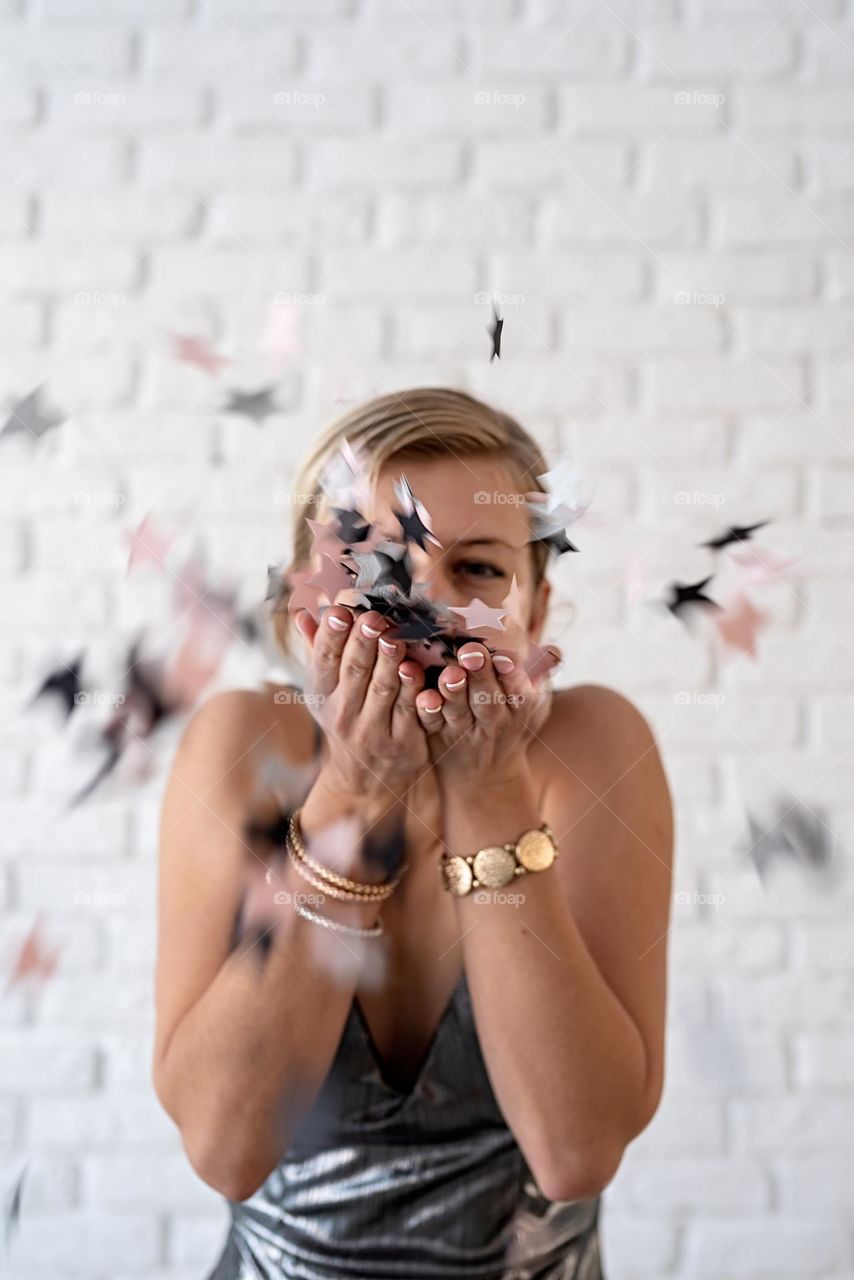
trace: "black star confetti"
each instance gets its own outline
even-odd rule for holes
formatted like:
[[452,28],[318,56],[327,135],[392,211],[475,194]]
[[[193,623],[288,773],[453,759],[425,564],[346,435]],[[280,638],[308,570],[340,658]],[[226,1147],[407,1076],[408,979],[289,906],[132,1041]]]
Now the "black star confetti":
[[762,881],[766,881],[769,868],[776,862],[787,859],[802,867],[822,872],[829,868],[831,857],[830,831],[827,812],[819,809],[813,810],[792,797],[782,797],[777,800],[777,812],[769,824],[760,823],[749,811],[747,815],[750,833],[750,842],[747,850]]
[[719,550],[731,544],[750,540],[751,534],[757,530],[769,524],[769,519],[750,526],[731,526],[722,535],[697,545],[714,550]]
[[230,399],[223,408],[225,412],[239,413],[251,418],[256,422],[262,422],[270,415],[279,411],[278,406],[271,402],[275,387],[272,385],[255,392],[232,392]]
[[43,407],[41,402],[43,386],[40,385],[14,405],[7,420],[0,429],[0,437],[7,438],[16,435],[28,435],[37,440],[62,423],[65,419],[64,415],[52,413]]
[[694,584],[671,583],[669,590],[669,597],[665,602],[667,608],[679,618],[681,611],[691,604],[717,609],[721,607],[713,600],[704,594],[703,590],[712,579],[714,575],[710,575],[704,579]]
[[499,315],[493,302],[493,324],[488,330],[492,341],[493,347],[490,357],[490,363],[497,356],[500,360],[500,353],[501,339],[504,321]]
[[78,696],[84,689],[79,677],[83,660],[82,652],[69,666],[64,665],[49,674],[32,699],[30,705],[39,699],[51,694],[58,696],[65,712],[66,719],[71,715],[78,703]]

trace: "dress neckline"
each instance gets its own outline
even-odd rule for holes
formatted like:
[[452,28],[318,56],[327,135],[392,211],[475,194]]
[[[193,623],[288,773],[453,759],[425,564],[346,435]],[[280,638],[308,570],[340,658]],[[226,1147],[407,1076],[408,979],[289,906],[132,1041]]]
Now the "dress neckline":
[[359,1004],[358,997],[354,996],[351,1006],[381,1082],[389,1090],[403,1100],[409,1099],[415,1095],[423,1081],[437,1051],[438,1046],[466,980],[465,968],[463,968],[440,1016],[427,1047],[424,1057],[409,1088],[402,1089],[389,1081],[385,1064],[379,1054],[364,1013]]

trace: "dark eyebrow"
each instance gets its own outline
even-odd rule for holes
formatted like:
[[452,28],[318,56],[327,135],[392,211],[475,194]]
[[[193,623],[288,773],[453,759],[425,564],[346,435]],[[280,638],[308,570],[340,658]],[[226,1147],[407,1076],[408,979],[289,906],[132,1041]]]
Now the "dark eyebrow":
[[501,539],[493,538],[480,538],[478,539],[467,539],[452,543],[453,546],[490,545],[500,545],[512,550],[517,550],[518,548]]

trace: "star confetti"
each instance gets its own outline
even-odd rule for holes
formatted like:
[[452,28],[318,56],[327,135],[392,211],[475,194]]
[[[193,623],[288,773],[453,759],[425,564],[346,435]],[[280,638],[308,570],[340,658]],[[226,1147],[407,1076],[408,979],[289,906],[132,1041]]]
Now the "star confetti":
[[50,431],[65,422],[66,415],[52,412],[43,406],[42,401],[43,384],[34,389],[31,393],[15,403],[11,409],[8,417],[0,429],[0,437],[7,438],[17,435],[28,435],[35,440],[39,440]]
[[172,537],[159,533],[147,514],[140,525],[129,537],[130,549],[127,567],[128,571],[136,563],[153,562],[158,568],[164,568],[167,554],[173,542]]
[[770,523],[770,521],[766,520],[750,526],[731,526],[722,534],[698,545],[715,550],[719,550],[733,543],[744,542],[750,539],[752,533]]
[[742,580],[745,584],[753,582],[765,583],[777,579],[783,571],[798,561],[799,557],[782,558],[765,549],[752,544],[740,551],[729,551],[729,558],[743,568]]
[[771,616],[755,608],[751,602],[743,592],[738,592],[727,606],[712,614],[712,620],[722,641],[732,649],[741,651],[756,659],[755,647],[757,635],[764,626],[771,621]]
[[195,365],[215,377],[220,372],[220,368],[230,362],[229,358],[214,353],[208,342],[204,339],[193,335],[173,335],[174,353],[178,360]]
[[82,652],[70,665],[63,665],[48,675],[32,699],[31,703],[50,694],[58,696],[66,718],[71,715],[79,701],[78,696],[83,690],[84,686],[80,680],[83,658]]
[[762,882],[766,882],[770,866],[783,860],[788,860],[801,867],[820,872],[829,871],[832,855],[831,836],[827,813],[822,809],[813,810],[792,796],[780,796],[776,802],[776,812],[768,824],[761,823],[748,812],[750,840],[747,851]]
[[714,609],[721,609],[720,605],[709,597],[705,595],[703,590],[712,579],[714,575],[710,575],[695,584],[672,583],[669,589],[669,597],[665,602],[668,609],[677,617],[690,605],[697,605]]
[[311,578],[306,580],[306,586],[315,586],[320,588],[327,596],[330,603],[334,605],[338,592],[349,589],[353,580],[351,575],[340,562],[335,561],[325,554],[322,558],[323,562],[323,568]]
[[366,457],[362,449],[355,450],[346,439],[333,457],[328,460],[320,476],[319,484],[322,491],[333,504],[346,509],[368,504],[371,498],[371,494]]
[[229,400],[223,408],[225,412],[239,413],[251,418],[255,423],[262,422],[270,415],[280,411],[278,406],[271,400],[275,390],[274,384],[254,392],[243,392],[233,391]]
[[479,598],[475,596],[467,606],[453,606],[451,612],[462,617],[468,630],[485,629],[503,631],[502,619],[507,615],[507,610],[500,608],[496,609],[489,606]]
[[500,360],[500,354],[501,340],[504,321],[498,314],[497,309],[493,302],[493,322],[491,326],[487,331],[492,341],[492,352],[490,356],[490,363],[497,356]]
[[7,984],[7,990],[27,979],[41,982],[52,976],[56,970],[57,960],[56,946],[47,946],[40,935],[40,924],[37,920],[24,941]]
[[10,1197],[4,1210],[4,1245],[7,1255],[14,1231],[18,1228],[20,1219],[23,1187],[28,1168],[28,1162],[26,1162],[16,1180]]
[[437,546],[442,545],[432,532],[430,526],[432,522],[426,509],[415,497],[405,475],[401,475],[395,486],[395,493],[403,508],[402,512],[394,510],[395,517],[399,520],[406,541],[415,541],[422,550],[426,550],[426,544],[428,540]]

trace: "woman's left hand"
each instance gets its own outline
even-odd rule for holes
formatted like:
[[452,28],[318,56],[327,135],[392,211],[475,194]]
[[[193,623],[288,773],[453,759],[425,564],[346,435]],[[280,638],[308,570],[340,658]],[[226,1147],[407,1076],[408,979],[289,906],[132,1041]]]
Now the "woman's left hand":
[[[526,750],[548,718],[552,694],[544,678],[532,681],[515,653],[489,652],[483,644],[474,641],[460,649],[457,663],[447,666],[438,679],[439,689],[422,690],[415,699],[419,718],[427,734],[431,758],[442,788],[494,788],[524,777],[527,769]],[[555,649],[555,665],[559,663],[559,651]]]

